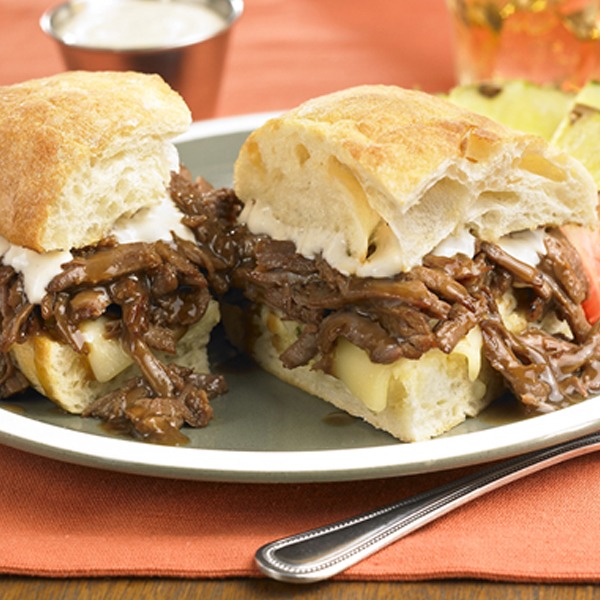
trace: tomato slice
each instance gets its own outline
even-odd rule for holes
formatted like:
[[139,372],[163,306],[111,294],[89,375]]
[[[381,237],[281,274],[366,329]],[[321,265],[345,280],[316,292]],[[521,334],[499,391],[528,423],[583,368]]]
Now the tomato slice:
[[588,297],[582,304],[584,311],[589,322],[593,324],[600,319],[600,230],[590,230],[586,228],[572,225],[561,227],[561,230],[577,251],[581,259],[585,271],[589,281],[589,292]]

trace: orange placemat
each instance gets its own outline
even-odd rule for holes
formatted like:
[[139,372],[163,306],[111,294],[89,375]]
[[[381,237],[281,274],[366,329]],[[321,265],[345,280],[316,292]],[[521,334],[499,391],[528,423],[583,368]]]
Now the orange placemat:
[[[65,464],[0,446],[0,572],[54,576],[152,575],[187,577],[259,576],[252,562],[255,549],[273,539],[374,508],[451,480],[458,472],[358,482],[307,484],[246,484],[182,481],[123,474]],[[600,461],[592,454],[539,473],[483,497],[416,532],[347,571],[343,578],[374,580],[410,580],[426,578],[471,577],[512,581],[600,582],[600,557],[597,550],[600,515]]]
[[[395,501],[463,474],[451,472],[374,481],[323,484],[271,485],[179,481],[121,474],[66,464],[0,446],[0,572],[53,576],[145,575],[216,577],[259,575],[253,565],[254,549],[269,540]],[[443,0],[373,0],[367,3],[332,0],[246,0],[246,13],[234,31],[218,115],[229,115],[287,108],[315,95],[361,83],[391,83],[438,92],[453,84],[449,28]],[[343,577],[359,579],[403,579],[469,577],[527,581],[600,582],[600,560],[597,549],[600,514],[600,461],[593,454],[535,475],[485,497],[406,538],[348,571]],[[58,50],[38,29],[38,17],[49,4],[46,0],[0,0],[0,85],[62,71]]]
[[[328,0],[245,0],[245,11],[232,33],[218,116],[275,110],[291,107],[310,97],[361,83],[382,83],[421,88],[433,92],[443,91],[454,83],[449,23],[444,0],[371,0],[367,2]],[[60,54],[54,43],[41,32],[37,21],[46,9],[60,0],[0,0],[0,85],[53,74],[63,70]]]

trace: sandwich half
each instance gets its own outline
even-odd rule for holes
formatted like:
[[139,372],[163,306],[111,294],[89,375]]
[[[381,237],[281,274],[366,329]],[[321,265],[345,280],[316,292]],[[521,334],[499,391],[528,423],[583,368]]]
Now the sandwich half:
[[314,99],[270,121],[249,136],[240,151],[234,170],[234,192],[218,201],[228,206],[215,212],[230,219],[229,227],[221,226],[238,252],[228,265],[229,306],[222,309],[229,334],[269,372],[406,441],[420,441],[442,434],[480,411],[507,387],[531,410],[552,410],[597,391],[598,335],[581,306],[589,291],[580,258],[561,230],[561,226],[596,228],[598,193],[590,175],[578,161],[553,148],[539,137],[517,132],[432,95],[391,86],[361,86]]
[[172,173],[179,170],[178,153],[171,139],[188,128],[192,117],[182,98],[157,76],[134,73],[71,72],[0,88],[0,299],[0,397],[7,397],[31,385],[68,412],[102,417],[148,438],[176,432],[184,422],[197,427],[209,422],[212,411],[208,400],[224,390],[222,378],[210,374],[205,351],[210,332],[219,319],[219,310],[197,265],[189,257],[196,243],[169,191]]

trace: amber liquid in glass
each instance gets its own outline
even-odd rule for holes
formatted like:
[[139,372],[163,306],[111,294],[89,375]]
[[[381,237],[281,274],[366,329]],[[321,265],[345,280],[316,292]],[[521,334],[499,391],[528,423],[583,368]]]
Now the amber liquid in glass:
[[454,27],[458,80],[461,84],[512,79],[525,79],[538,83],[548,83],[558,85],[565,89],[577,89],[590,79],[600,79],[600,25],[598,21],[600,9],[600,0],[448,0]]

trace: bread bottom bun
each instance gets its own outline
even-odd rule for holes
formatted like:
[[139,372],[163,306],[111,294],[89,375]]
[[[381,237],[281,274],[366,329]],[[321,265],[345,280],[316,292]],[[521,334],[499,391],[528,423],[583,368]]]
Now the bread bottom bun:
[[[282,321],[265,307],[249,312],[230,306],[222,306],[224,325],[229,338],[235,345],[252,356],[261,367],[278,378],[324,400],[405,442],[423,441],[442,434],[463,422],[468,417],[475,416],[500,394],[503,384],[501,377],[492,369],[482,355],[480,346],[474,349],[478,360],[475,373],[467,355],[456,351],[448,355],[436,349],[429,351],[418,360],[402,359],[393,365],[383,366],[363,363],[364,369],[357,370],[357,362],[349,368],[358,372],[358,380],[362,380],[364,402],[341,379],[306,366],[289,369],[283,366],[278,356],[288,344],[285,332],[297,331],[297,324],[290,321]],[[389,373],[383,402],[375,401],[375,409],[368,395],[369,386],[375,396],[380,392],[381,382],[369,377],[368,371],[374,366]]]
[[[119,387],[128,379],[139,374],[139,369],[134,365],[129,366],[108,381],[98,381],[95,377],[87,357],[74,351],[70,346],[57,342],[45,334],[41,333],[11,348],[11,353],[18,367],[36,390],[70,413],[80,414],[97,398]],[[209,369],[206,348],[211,331],[220,319],[219,307],[216,301],[212,299],[203,318],[188,329],[178,342],[176,355],[157,353],[160,359],[165,362],[175,362],[182,366],[190,368],[199,373],[208,373]]]

